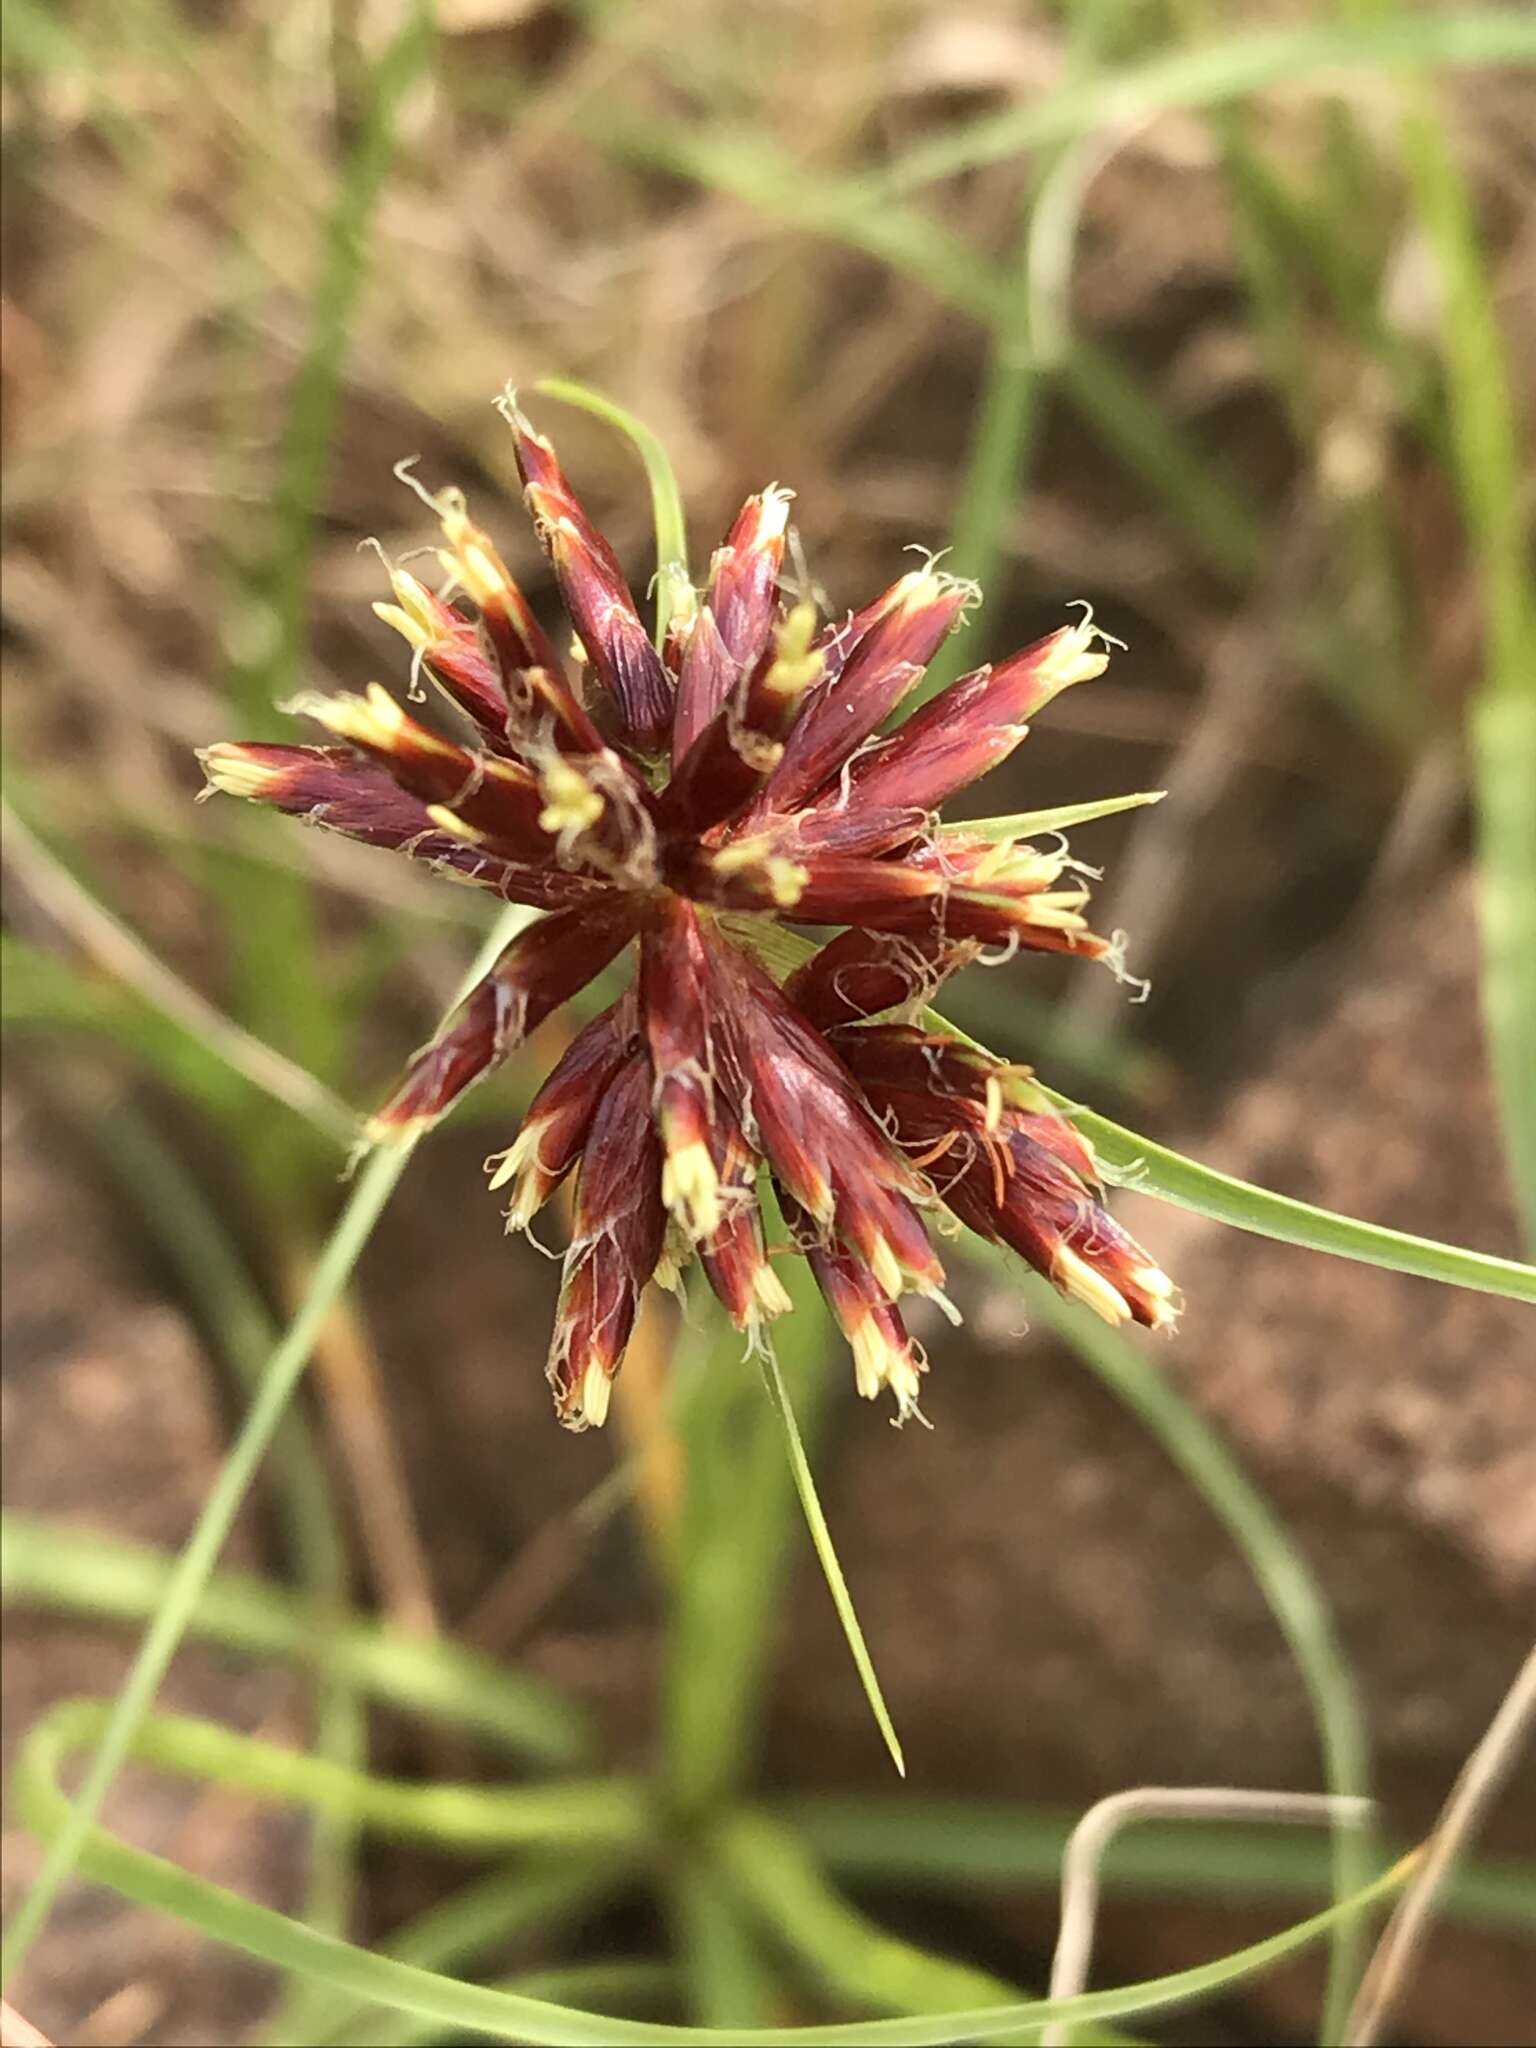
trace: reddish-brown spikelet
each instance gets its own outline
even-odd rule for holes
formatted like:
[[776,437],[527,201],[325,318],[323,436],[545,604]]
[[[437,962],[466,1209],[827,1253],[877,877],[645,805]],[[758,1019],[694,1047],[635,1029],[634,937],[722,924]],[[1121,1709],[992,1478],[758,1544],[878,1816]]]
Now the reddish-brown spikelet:
[[602,1097],[616,1073],[636,1049],[636,1003],[628,991],[579,1032],[531,1101],[513,1146],[486,1162],[492,1191],[512,1185],[506,1223],[510,1232],[524,1229],[578,1162]]
[[779,761],[765,782],[758,807],[789,811],[814,796],[906,697],[974,594],[972,587],[927,570],[910,573],[894,586],[868,629],[856,640],[837,674],[828,673],[810,690]]
[[810,1265],[819,1288],[853,1356],[856,1389],[862,1397],[873,1400],[887,1387],[896,1399],[898,1424],[918,1412],[920,1377],[927,1363],[909,1336],[899,1310],[883,1295],[866,1266],[841,1248],[821,1241],[812,1223],[788,1195],[780,1198],[797,1247]]
[[1108,660],[1087,620],[1056,632],[1008,660],[967,674],[907,720],[898,732],[850,764],[848,800],[864,805],[895,804],[934,809],[1004,760],[1026,735],[1028,718],[1064,688],[1102,673]]
[[[660,655],[642,625],[623,568],[576,498],[547,441],[508,405],[527,502],[580,640],[574,680],[492,542],[453,489],[428,500],[443,527],[443,562],[474,618],[403,571],[391,571],[394,602],[377,607],[465,725],[455,734],[411,716],[381,690],[298,702],[336,745],[217,744],[202,755],[210,784],[368,844],[393,849],[540,912],[444,1023],[368,1128],[375,1142],[413,1138],[636,942],[637,969],[625,992],[579,1032],[534,1098],[514,1146],[488,1163],[516,1229],[575,1171],[575,1215],[548,1370],[560,1418],[574,1429],[601,1423],[644,1288],[696,1258],[729,1316],[752,1340],[791,1304],[766,1248],[759,1189],[771,1173],[795,1251],[805,1256],[852,1352],[860,1393],[893,1392],[899,1420],[916,1411],[923,1361],[897,1305],[908,1292],[947,1302],[924,1216],[942,1207],[1111,1319],[1166,1325],[1178,1309],[1172,1284],[1105,1212],[1092,1149],[1017,1068],[918,1018],[948,976],[996,949],[1035,948],[1116,957],[1086,925],[1083,875],[1060,848],[937,823],[935,807],[1012,751],[1036,709],[1105,665],[1100,638],[1086,619],[950,686],[885,739],[875,738],[976,593],[929,567],[910,572],[864,608],[826,626],[780,591],[790,494],[773,486],[748,500],[713,559],[707,588],[676,603]],[[778,985],[757,939],[783,921],[845,927]]]
[[618,738],[648,753],[656,750],[672,724],[673,684],[638,615],[628,583],[614,553],[586,515],[559,466],[549,445],[515,409],[510,416],[527,506],[553,566],[568,611],[593,670],[611,698],[618,715]]
[[573,1429],[601,1425],[607,1414],[609,1390],[632,1331],[641,1294],[662,1255],[666,1217],[660,1194],[659,1145],[647,1111],[652,1077],[648,1060],[638,1051],[621,1066],[598,1105],[583,1154],[578,1181],[572,1239],[566,1258],[547,1371],[560,1419]]
[[635,934],[635,909],[622,898],[588,910],[556,912],[533,924],[507,947],[491,970],[451,1015],[431,1045],[417,1055],[401,1085],[372,1120],[368,1134],[373,1141],[397,1141],[414,1136],[437,1121],[465,1090],[503,1060],[544,1020],[609,964]]
[[943,1203],[979,1234],[1010,1246],[1059,1286],[1113,1321],[1134,1320],[1161,1328],[1178,1315],[1178,1294],[1145,1251],[1109,1217],[1099,1201],[1099,1170],[1091,1149],[1067,1121],[1045,1108],[1022,1106],[1036,1097],[1027,1074],[951,1038],[909,1027],[867,1025],[835,1032],[835,1040],[871,1100],[889,1121],[902,1145],[923,1161]]

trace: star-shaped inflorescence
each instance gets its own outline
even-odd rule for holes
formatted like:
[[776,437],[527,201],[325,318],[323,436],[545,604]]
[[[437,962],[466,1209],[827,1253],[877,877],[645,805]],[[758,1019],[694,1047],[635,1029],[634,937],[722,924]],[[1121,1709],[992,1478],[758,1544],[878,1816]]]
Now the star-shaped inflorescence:
[[[864,609],[826,624],[781,587],[790,494],[774,486],[750,498],[656,649],[618,561],[570,488],[549,443],[509,404],[526,502],[575,629],[573,674],[456,490],[432,500],[444,534],[443,564],[474,616],[401,569],[380,612],[413,649],[412,684],[424,673],[456,707],[461,738],[425,724],[375,684],[364,695],[306,696],[295,706],[327,732],[325,746],[218,743],[202,755],[210,785],[418,860],[538,912],[415,1060],[368,1130],[375,1143],[414,1137],[630,948],[638,962],[625,993],[580,1029],[534,1098],[513,1146],[489,1164],[517,1230],[575,1173],[573,1223],[548,1371],[562,1422],[601,1425],[645,1287],[697,1259],[734,1323],[753,1336],[790,1305],[767,1248],[758,1196],[766,1169],[795,1251],[804,1255],[853,1353],[859,1392],[893,1391],[901,1418],[915,1411],[925,1362],[900,1313],[907,1293],[948,1303],[927,1222],[948,1212],[1114,1322],[1171,1323],[1178,1298],[1160,1268],[1107,1214],[1093,1151],[1022,1070],[923,1020],[946,977],[968,964],[1031,948],[1114,962],[1114,948],[1087,928],[1083,876],[1062,847],[939,822],[943,802],[1007,757],[1054,694],[1105,669],[1106,645],[1087,619],[955,682],[882,737],[976,591],[932,565],[912,569]],[[779,981],[762,938],[784,924],[845,928]]]

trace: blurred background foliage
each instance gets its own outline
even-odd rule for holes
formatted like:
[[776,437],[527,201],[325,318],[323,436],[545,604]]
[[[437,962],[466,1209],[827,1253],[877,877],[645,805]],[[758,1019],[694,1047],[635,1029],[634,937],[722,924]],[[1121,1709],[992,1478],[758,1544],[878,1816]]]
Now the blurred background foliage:
[[[748,488],[789,483],[806,563],[835,608],[888,583],[907,544],[940,547],[987,591],[947,671],[1048,631],[1080,599],[1128,646],[1105,679],[1062,700],[982,800],[990,811],[1164,786],[1168,801],[1083,833],[1150,999],[1046,960],[961,983],[955,1019],[1075,1094],[1199,1150],[1287,1043],[1385,957],[1395,1029],[1419,1003],[1401,919],[1472,921],[1453,880],[1476,860],[1487,1034],[1510,1182],[1536,1220],[1536,690],[1529,436],[1536,321],[1536,40],[1524,10],[1132,0],[539,5],[509,0],[8,4],[5,21],[4,562],[8,1092],[16,1295],[6,1570],[28,1671],[8,1717],[19,1735],[64,1693],[116,1686],[125,1625],[153,1615],[236,1410],[314,1274],[352,1124],[439,1016],[485,926],[478,902],[364,850],[196,795],[194,746],[289,730],[277,707],[303,685],[399,677],[381,570],[433,539],[394,463],[461,486],[540,605],[551,606],[494,393],[558,374],[608,391],[657,432],[678,470],[698,568]],[[269,1739],[268,1750],[167,1722],[154,1757],[204,1786],[203,1804],[127,1806],[139,1837],[327,1930],[473,1982],[500,1976],[576,2005],[733,2025],[985,2005],[1047,1975],[1055,1869],[1072,1809],[1124,1785],[1101,1753],[1055,1773],[1064,1737],[969,1768],[977,1731],[935,1706],[918,1799],[889,1791],[851,1669],[779,1607],[790,1567],[814,1602],[782,1440],[759,1386],[703,1319],[644,1324],[608,1442],[556,1439],[539,1379],[551,1275],[499,1235],[476,1175],[550,1058],[547,1032],[415,1163],[355,1289],[321,1325],[313,1372],[192,1632],[235,1660],[177,1664],[174,1698]],[[50,1930],[13,1997],[68,2040],[449,2039],[377,2003],[364,2022],[295,1955],[282,1985],[145,1932],[156,1921],[72,1894],[64,1950]],[[1301,1665],[1322,1735],[1305,1783],[1365,1789],[1369,1722],[1310,1566],[1307,1500],[1273,1511],[1232,1461],[1172,1353],[1093,1344],[1068,1317],[1064,1336],[1228,1525]],[[1110,1928],[1116,1982],[1235,1948],[1252,1932],[1212,1899],[1323,1902],[1328,1844],[1249,1829],[1140,1832],[1109,1873],[1140,1909]],[[1518,1870],[1475,1868],[1414,2038],[1491,2038],[1520,2003]],[[529,397],[640,588],[652,566],[649,503],[632,449],[589,418]],[[903,1658],[901,1516],[854,1520],[860,1482],[837,1482],[844,1556],[889,1625],[872,1643],[897,1720],[923,1717],[929,1653]],[[1465,1161],[1438,1159],[1438,1200],[1381,1220],[1515,1252],[1482,1075],[1419,1071],[1486,1140],[1488,1207],[1467,1207]],[[784,1367],[813,1447],[873,1431],[809,1303]],[[934,1420],[958,1431],[989,1330],[1027,1353],[1019,1313],[994,1274],[968,1281],[973,1337],[936,1340]],[[1245,1980],[1194,2022],[1214,2042],[1305,2032],[1323,1994],[1308,1976],[1269,2006]],[[1282,1782],[1252,1731],[1187,1753],[1253,1785]],[[450,1789],[500,1778],[509,1758],[549,1771],[524,1808]],[[1114,1651],[1083,1637],[1065,1692],[1115,1693]],[[1508,1556],[1482,1591],[1504,1616],[1532,1547],[1501,1510]],[[846,1725],[785,1709],[821,1673],[849,1699]],[[293,1790],[270,1743],[307,1747],[340,1776]],[[1403,1764],[1401,1825],[1421,1825],[1444,1789]],[[308,1826],[252,1822],[241,1791],[311,1808]],[[876,1449],[899,1501],[925,1445]],[[506,1864],[451,1890],[444,1847]],[[1127,1747],[1163,1756],[1130,1696],[1117,1709]],[[36,1853],[8,1832],[8,1887],[19,1897]],[[117,1889],[180,1911],[141,1869]],[[1329,1342],[1358,1343],[1347,1286]],[[1004,1371],[977,1404],[1028,1401]]]

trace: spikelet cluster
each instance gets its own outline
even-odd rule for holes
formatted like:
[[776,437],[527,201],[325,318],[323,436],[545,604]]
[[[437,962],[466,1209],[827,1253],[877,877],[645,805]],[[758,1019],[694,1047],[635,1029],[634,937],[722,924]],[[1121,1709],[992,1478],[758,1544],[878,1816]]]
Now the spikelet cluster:
[[[753,1335],[790,1305],[766,1243],[758,1194],[770,1174],[791,1240],[773,1254],[804,1255],[849,1345],[861,1394],[892,1393],[899,1418],[916,1411],[925,1362],[901,1315],[906,1295],[946,1299],[928,1225],[945,1210],[1107,1317],[1161,1327],[1177,1314],[1176,1292],[1151,1258],[1108,1216],[1092,1150],[1019,1070],[914,1020],[950,975],[980,958],[1034,948],[1104,961],[1113,949],[1088,927],[1084,884],[1063,850],[942,825],[939,807],[1009,755],[1048,700],[1106,666],[1106,646],[1086,621],[959,679],[881,737],[976,592],[932,565],[912,569],[861,611],[826,622],[782,589],[790,494],[774,486],[750,497],[657,650],[615,554],[583,510],[546,439],[508,404],[526,502],[575,631],[570,662],[559,653],[456,490],[436,498],[448,595],[400,569],[381,613],[458,713],[459,738],[423,722],[377,684],[360,695],[307,696],[295,707],[324,731],[322,745],[215,744],[202,757],[210,785],[431,866],[539,913],[415,1058],[368,1131],[375,1143],[415,1136],[626,951],[636,963],[625,993],[580,1029],[540,1089],[511,1148],[489,1164],[513,1228],[526,1228],[568,1175],[576,1175],[572,1227],[548,1369],[559,1418],[573,1429],[602,1424],[644,1289],[696,1259],[735,1324]],[[784,922],[843,929],[780,983],[753,935]]]

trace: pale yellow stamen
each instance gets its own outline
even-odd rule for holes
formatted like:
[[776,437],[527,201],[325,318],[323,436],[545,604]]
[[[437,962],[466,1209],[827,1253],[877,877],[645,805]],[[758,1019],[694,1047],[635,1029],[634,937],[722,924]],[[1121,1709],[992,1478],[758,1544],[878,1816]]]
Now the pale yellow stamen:
[[754,1305],[758,1313],[765,1319],[771,1319],[789,1312],[793,1305],[790,1295],[772,1267],[766,1263],[752,1276],[751,1291]]
[[719,1177],[707,1146],[700,1140],[693,1140],[667,1153],[663,1163],[661,1189],[663,1203],[683,1224],[695,1242],[707,1240],[718,1230],[721,1219]]
[[424,651],[433,643],[434,634],[400,606],[382,602],[374,602],[371,608],[375,616],[398,632],[416,652]]
[[1061,856],[1043,852],[1023,841],[1005,840],[995,845],[977,862],[973,876],[978,882],[997,880],[1046,886],[1056,881],[1067,865]]
[[1069,1246],[1062,1245],[1057,1250],[1052,1262],[1051,1278],[1068,1294],[1112,1324],[1122,1324],[1131,1317],[1130,1307],[1118,1290]]
[[218,743],[200,752],[198,756],[210,789],[253,800],[266,797],[281,780],[282,771],[244,753],[236,743]]
[[489,1175],[488,1192],[497,1192],[515,1177],[536,1142],[536,1125],[525,1125],[511,1147],[486,1159],[482,1168]]
[[611,1400],[612,1380],[599,1363],[588,1363],[582,1379],[579,1400],[580,1419],[589,1427],[600,1428],[606,1421]]
[[793,491],[775,483],[767,486],[761,493],[761,504],[756,539],[759,543],[779,538],[786,531],[789,507],[794,495]]
[[652,1274],[653,1282],[665,1291],[671,1293],[681,1301],[686,1300],[683,1284],[683,1268],[670,1249],[665,1248]]
[[[364,696],[349,694],[328,697],[306,692],[286,708],[310,718],[334,734],[364,747],[370,746],[383,751],[391,750],[407,724],[406,715],[393,697],[378,683],[370,683]],[[449,750],[424,730],[420,735],[421,745],[439,751]]]
[[877,1237],[867,1261],[872,1277],[889,1300],[896,1301],[903,1290],[904,1276],[900,1264],[890,1244],[882,1237]]
[[757,873],[765,880],[772,899],[777,908],[791,909],[800,901],[810,878],[808,869],[802,864],[770,851],[773,841],[764,834],[718,850],[710,859],[716,873],[726,876],[742,873]]
[[890,1348],[885,1334],[874,1317],[869,1317],[854,1327],[848,1338],[853,1358],[857,1391],[861,1397],[870,1400],[877,1398],[887,1379]]
[[1178,1291],[1171,1280],[1158,1268],[1148,1265],[1133,1270],[1129,1278],[1150,1298],[1150,1309],[1153,1328],[1160,1329],[1168,1326],[1178,1319],[1179,1309]]
[[1000,1126],[1004,1109],[1004,1093],[1000,1077],[995,1073],[988,1073],[985,1084],[984,1128],[989,1133],[995,1133]]
[[445,833],[471,845],[477,846],[487,844],[490,836],[466,821],[450,808],[442,805],[428,805],[427,816],[436,827]]
[[1085,891],[1065,891],[1031,897],[1021,907],[1021,913],[1029,923],[1041,928],[1077,931],[1086,929],[1086,920],[1081,912],[1088,899]]
[[490,1192],[496,1192],[509,1183],[513,1183],[511,1200],[505,1214],[506,1230],[510,1234],[525,1230],[542,1204],[546,1193],[539,1168],[538,1145],[549,1118],[540,1118],[526,1125],[510,1148],[485,1162],[488,1171],[493,1170],[488,1184]]
[[816,631],[817,615],[814,605],[804,600],[793,608],[777,631],[774,659],[761,685],[770,701],[783,704],[795,701],[818,680],[824,666],[823,656],[810,647]]
[[422,583],[409,572],[391,569],[390,578],[396,604],[377,602],[372,606],[375,615],[399,632],[416,652],[422,651],[439,640],[441,636],[431,597]]
[[557,755],[541,766],[540,783],[545,802],[538,821],[542,829],[553,834],[581,832],[593,826],[603,814],[605,800],[581,773]]
[[874,1316],[868,1316],[857,1325],[848,1337],[854,1364],[856,1389],[862,1398],[874,1400],[887,1386],[896,1397],[899,1420],[905,1420],[916,1412],[920,1390],[919,1372],[909,1349],[891,1338]]
[[1091,611],[1085,608],[1084,617],[1071,627],[1063,628],[1046,654],[1038,671],[1039,680],[1046,694],[1052,696],[1075,683],[1099,677],[1109,665],[1109,654],[1105,636],[1094,624]]

